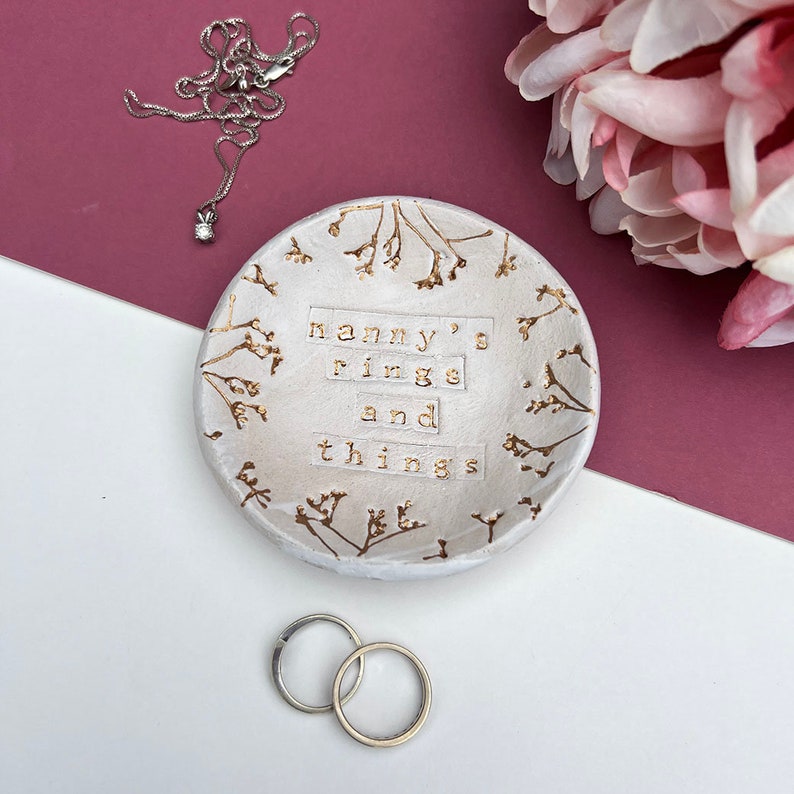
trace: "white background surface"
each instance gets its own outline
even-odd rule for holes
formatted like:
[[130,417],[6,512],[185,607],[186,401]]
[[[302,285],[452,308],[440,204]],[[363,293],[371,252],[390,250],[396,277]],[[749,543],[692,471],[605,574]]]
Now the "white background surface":
[[[9,262],[0,260],[0,414],[3,423],[0,486],[0,792],[231,792],[302,791],[620,793],[690,792],[790,794],[794,775],[791,739],[794,726],[794,552],[793,545],[585,470],[557,511],[522,545],[472,572],[435,582],[387,583],[348,579],[307,566],[277,551],[226,501],[200,457],[193,428],[190,392],[199,331]],[[433,679],[435,702],[427,725],[413,741],[393,750],[372,750],[347,738],[331,715],[305,716],[284,705],[268,680],[268,657],[276,634],[295,617],[314,611],[334,612],[353,623],[365,641],[390,640],[406,644],[423,659]]]

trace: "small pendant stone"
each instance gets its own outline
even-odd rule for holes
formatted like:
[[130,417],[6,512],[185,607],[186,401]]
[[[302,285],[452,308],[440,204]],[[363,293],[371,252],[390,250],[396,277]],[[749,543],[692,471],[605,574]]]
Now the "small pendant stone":
[[209,223],[200,222],[195,225],[195,238],[202,242],[214,242],[214,232],[212,227]]

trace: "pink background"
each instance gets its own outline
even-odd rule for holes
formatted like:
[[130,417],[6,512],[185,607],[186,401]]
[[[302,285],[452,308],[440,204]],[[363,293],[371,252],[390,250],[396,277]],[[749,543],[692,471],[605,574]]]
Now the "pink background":
[[[794,492],[789,471],[794,443],[794,347],[724,352],[715,343],[720,314],[746,272],[706,277],[634,265],[625,236],[599,237],[589,230],[586,207],[576,202],[572,190],[553,185],[540,168],[549,126],[549,105],[524,103],[501,71],[508,52],[536,22],[522,0],[370,3],[314,0],[224,3],[143,0],[129,5],[92,1],[53,2],[6,2],[0,40],[3,81],[0,93],[0,253],[203,328],[222,290],[247,257],[280,229],[327,205],[366,195],[403,194],[432,197],[470,208],[509,228],[539,249],[573,286],[591,322],[601,357],[603,404],[598,437],[588,465],[594,469],[790,539],[794,538]],[[226,15],[247,17],[262,49],[273,52],[284,47],[286,19],[297,9],[316,15],[322,28],[319,44],[278,87],[288,99],[285,116],[261,127],[262,141],[245,155],[232,195],[221,206],[215,246],[201,246],[192,239],[194,209],[214,192],[220,173],[211,149],[218,132],[215,122],[185,125],[166,119],[133,120],[121,101],[128,86],[143,100],[178,107],[172,86],[178,76],[203,70],[210,62],[198,46],[198,34],[209,21]]]

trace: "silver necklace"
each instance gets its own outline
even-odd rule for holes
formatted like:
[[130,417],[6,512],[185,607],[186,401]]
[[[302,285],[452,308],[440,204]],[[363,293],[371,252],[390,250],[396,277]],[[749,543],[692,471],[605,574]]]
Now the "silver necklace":
[[[200,46],[213,61],[212,67],[195,76],[182,76],[175,84],[175,93],[182,99],[201,98],[202,108],[192,112],[180,112],[164,106],[141,102],[132,90],[126,88],[123,98],[129,113],[136,118],[146,118],[156,115],[172,118],[182,122],[213,120],[220,122],[221,135],[214,143],[215,154],[223,170],[223,175],[215,194],[197,209],[195,228],[195,239],[205,243],[215,241],[213,225],[218,219],[217,206],[229,193],[243,155],[259,140],[259,127],[262,122],[277,119],[285,110],[285,98],[270,86],[285,75],[291,75],[298,60],[314,47],[319,37],[319,23],[310,15],[300,12],[294,14],[287,23],[288,44],[277,54],[264,54],[253,39],[249,22],[239,18],[214,21],[200,33]],[[237,150],[233,160],[229,161],[221,148],[223,144],[233,145]],[[311,26],[311,30],[297,30],[296,23],[302,19]]]

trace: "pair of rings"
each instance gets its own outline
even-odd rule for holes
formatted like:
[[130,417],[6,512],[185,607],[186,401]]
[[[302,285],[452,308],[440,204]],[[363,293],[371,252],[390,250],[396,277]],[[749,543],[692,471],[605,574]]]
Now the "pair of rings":
[[[366,745],[376,747],[390,747],[398,745],[413,737],[421,729],[427,718],[431,704],[432,694],[430,678],[422,662],[408,649],[390,642],[379,642],[363,645],[356,631],[342,619],[328,614],[313,614],[298,619],[283,630],[276,641],[271,660],[271,670],[273,682],[283,699],[291,706],[306,713],[320,713],[333,710],[343,729],[353,738]],[[422,700],[418,714],[407,729],[396,735],[384,738],[369,736],[356,729],[345,716],[343,707],[355,694],[363,678],[365,654],[377,650],[387,650],[401,654],[409,660],[419,675],[422,687]],[[357,647],[342,663],[333,681],[331,703],[319,706],[308,705],[295,698],[288,690],[284,682],[282,672],[282,656],[288,640],[303,627],[318,621],[326,621],[340,626],[346,631]],[[342,696],[341,687],[346,673],[354,663],[358,663],[358,674],[351,690]]]

